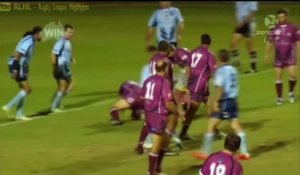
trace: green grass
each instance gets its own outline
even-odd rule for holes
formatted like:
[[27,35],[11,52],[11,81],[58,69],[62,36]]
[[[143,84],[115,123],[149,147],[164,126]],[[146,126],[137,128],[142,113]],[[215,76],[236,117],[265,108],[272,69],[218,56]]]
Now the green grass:
[[[90,11],[81,14],[69,12],[57,13],[48,13],[45,17],[43,12],[1,12],[0,45],[0,105],[4,104],[14,96],[18,90],[17,84],[10,79],[7,70],[6,60],[13,51],[22,33],[36,24],[45,25],[53,21],[59,21],[73,24],[76,28],[76,35],[73,41],[74,55],[78,62],[73,68],[77,88],[63,101],[66,106],[75,110],[23,123],[18,123],[0,127],[0,175],[27,175],[31,174],[50,175],[109,175],[126,174],[135,175],[146,174],[147,166],[147,155],[137,156],[133,152],[142,122],[130,122],[127,111],[122,117],[128,121],[122,127],[113,127],[108,124],[109,116],[108,111],[113,100],[117,98],[117,91],[121,83],[125,80],[138,80],[141,67],[151,56],[144,52],[144,42],[147,21],[158,4],[154,3],[146,6],[140,5],[91,7]],[[299,102],[292,104],[286,103],[280,107],[275,106],[274,75],[271,62],[266,63],[262,61],[264,47],[263,36],[257,36],[256,40],[259,57],[259,68],[262,72],[256,75],[240,77],[241,88],[239,101],[241,110],[241,120],[247,134],[249,145],[253,158],[249,161],[243,163],[245,174],[250,175],[280,175],[285,174],[294,175],[299,174]],[[186,28],[183,36],[182,45],[191,49],[198,46],[200,33],[209,32],[213,38],[212,50],[216,51],[221,48],[228,48],[233,28],[234,20],[233,5],[197,4],[190,5],[186,3],[179,6],[185,19]],[[51,40],[37,44],[31,66],[30,81],[34,91],[26,100],[26,114],[32,114],[50,106],[50,99],[56,87],[51,74],[50,53],[55,41]],[[191,128],[191,135],[198,139],[186,144],[188,149],[175,157],[166,157],[164,166],[165,172],[171,175],[196,175],[202,162],[194,159],[191,154],[199,149],[202,137],[206,129],[207,117],[201,117],[194,122]],[[292,20],[299,20],[295,13],[300,10],[299,4],[265,4],[260,4],[260,9],[257,15],[258,30],[266,30],[263,24],[263,20],[266,15],[275,13],[278,8],[284,6],[289,7],[293,13]],[[248,64],[248,56],[243,43],[240,48],[244,69]],[[0,111],[0,124],[9,123],[8,119]],[[221,149],[223,141],[219,140],[214,143],[214,151]],[[226,131],[230,129],[225,122],[221,128]],[[288,88],[285,83],[284,90],[286,96]],[[199,111],[202,116],[204,108]]]

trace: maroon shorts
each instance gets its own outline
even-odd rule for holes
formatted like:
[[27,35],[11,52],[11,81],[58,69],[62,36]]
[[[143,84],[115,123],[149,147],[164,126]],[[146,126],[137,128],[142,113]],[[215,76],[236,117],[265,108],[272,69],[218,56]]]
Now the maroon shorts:
[[194,92],[190,92],[191,100],[194,101],[199,102],[197,103],[204,102],[202,103],[207,103],[209,94],[208,90],[206,93],[200,93]]
[[275,59],[274,66],[274,67],[281,68],[290,67],[288,66],[296,65],[297,63],[296,58],[291,58],[293,57],[286,59],[285,60],[279,59]]
[[160,114],[153,114],[145,113],[146,119],[146,125],[151,133],[156,134],[161,134],[165,133],[166,128],[167,124],[167,113],[166,115]]

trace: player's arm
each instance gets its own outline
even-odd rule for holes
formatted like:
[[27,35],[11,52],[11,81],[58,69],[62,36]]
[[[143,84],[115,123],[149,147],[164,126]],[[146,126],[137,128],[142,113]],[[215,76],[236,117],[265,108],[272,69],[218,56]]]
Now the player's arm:
[[177,37],[177,42],[179,43],[181,41],[181,37],[183,33],[184,29],[184,20],[182,15],[179,9],[177,9],[178,17],[178,21],[177,32],[178,30]]
[[216,72],[214,84],[215,86],[214,97],[212,101],[213,105],[212,103],[212,109],[213,107],[212,111],[215,112],[219,112],[220,108],[219,110],[219,103],[223,96],[223,80],[222,73],[220,72]]
[[179,22],[178,26],[177,30],[178,28],[177,39],[178,44],[181,40],[181,37],[184,30],[184,23],[183,22]]
[[265,51],[265,59],[268,60],[270,56],[271,51],[274,49],[274,43],[273,43],[269,41],[267,41]]
[[16,79],[19,71],[20,69],[20,62],[19,62],[23,54],[21,52],[17,51],[16,53],[15,51],[14,57],[12,61],[12,65],[13,69],[12,76],[15,80]]
[[152,15],[148,23],[148,27],[146,35],[146,48],[148,52],[149,50],[150,45],[152,48],[151,41],[154,35],[155,29],[157,26],[157,11],[155,11]]

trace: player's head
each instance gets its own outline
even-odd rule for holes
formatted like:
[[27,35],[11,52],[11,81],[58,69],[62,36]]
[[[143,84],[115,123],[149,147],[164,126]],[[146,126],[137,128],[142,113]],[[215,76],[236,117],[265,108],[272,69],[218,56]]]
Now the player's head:
[[72,25],[68,24],[67,23],[64,27],[64,36],[68,39],[72,39],[74,35],[74,27]]
[[166,76],[167,74],[167,66],[168,66],[166,62],[164,61],[158,61],[155,65],[155,67],[156,73],[161,75]]
[[288,19],[288,15],[289,13],[288,9],[282,8],[284,9],[279,9],[277,12],[278,23],[281,24],[287,23]]
[[201,37],[201,45],[208,45],[208,47],[211,43],[211,38],[209,34],[202,34]]
[[158,51],[161,52],[166,53],[168,56],[170,52],[171,52],[172,46],[170,43],[164,40],[163,40],[159,42],[158,47]]
[[241,138],[236,134],[233,133],[229,134],[228,134],[225,139],[224,146],[225,149],[230,151],[234,153],[238,151],[240,147],[241,142]]
[[159,4],[161,8],[169,8],[171,5],[171,1],[160,1]]
[[230,59],[230,56],[228,50],[224,49],[220,49],[222,50],[219,50],[218,55],[219,60],[223,63],[228,63]]
[[32,35],[35,41],[41,41],[42,39],[42,29],[43,31],[42,27],[38,26],[36,26],[30,31],[28,31],[23,34],[23,37],[25,37],[29,35]]

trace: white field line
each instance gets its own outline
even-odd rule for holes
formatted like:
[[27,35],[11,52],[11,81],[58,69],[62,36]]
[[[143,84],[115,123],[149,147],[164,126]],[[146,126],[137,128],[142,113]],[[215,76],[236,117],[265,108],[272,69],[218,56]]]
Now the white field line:
[[[57,114],[65,113],[70,112],[82,110],[86,108],[97,106],[101,106],[111,102],[116,99],[108,99],[106,100],[105,100],[98,102],[93,103],[89,105],[83,107],[79,107],[71,109],[62,110],[61,112],[52,113],[48,115],[35,117],[30,118],[33,120],[29,120],[32,121],[38,119],[45,118],[49,117],[51,114],[51,117],[55,116]],[[19,123],[30,122],[28,121],[10,121],[12,122],[8,122],[0,124],[0,128],[1,127],[17,124]]]
[[[30,121],[38,119],[45,118],[50,115],[52,116],[56,116],[54,115],[64,113],[70,112],[82,110],[87,108],[97,106],[101,106],[113,101],[115,99],[109,99],[99,102],[93,103],[87,106],[74,108],[73,109],[65,110],[64,110],[60,112],[50,114],[45,116],[33,117],[32,118]],[[266,69],[268,70],[264,70],[257,73],[251,74],[245,74],[239,76],[242,77],[254,76],[262,74],[267,73],[273,70],[274,69]],[[29,122],[27,121],[11,121],[13,122],[8,122],[0,124],[0,127],[2,127],[16,124],[20,123]]]

